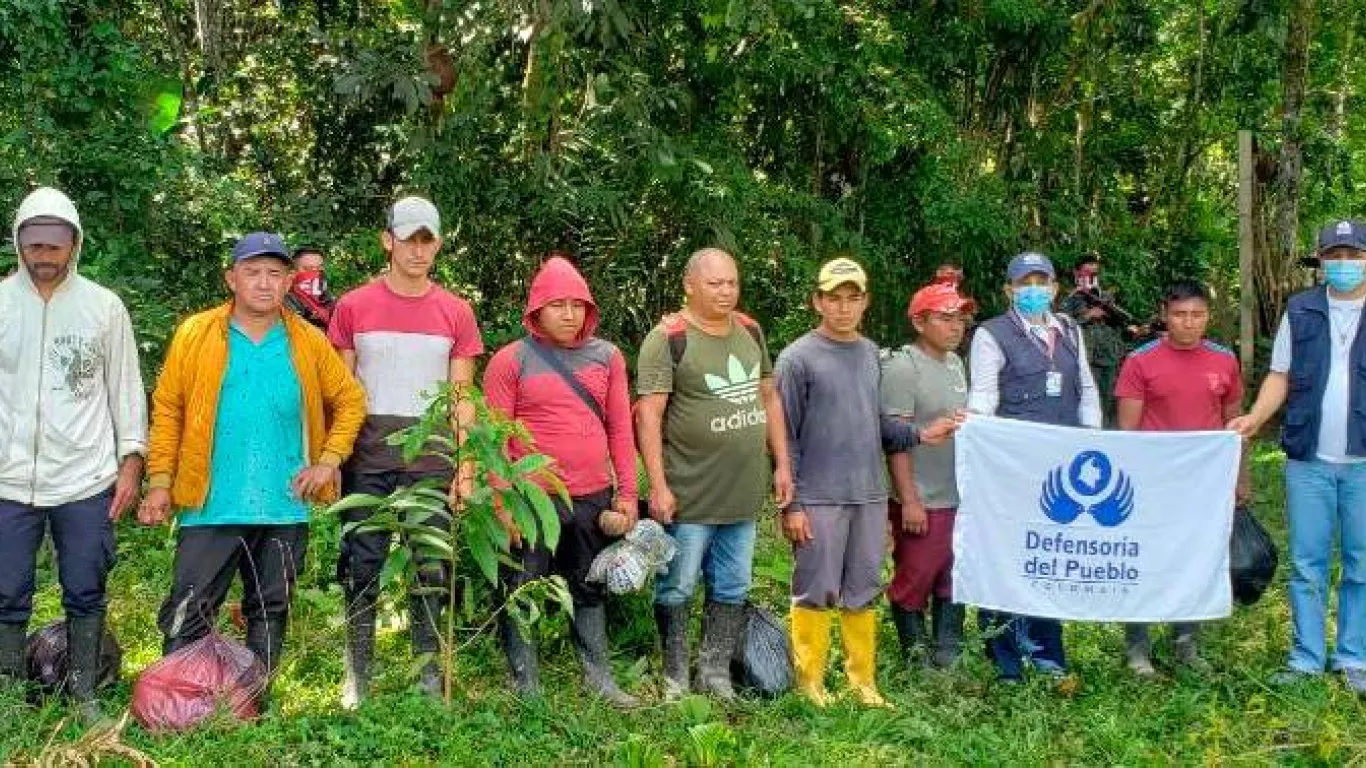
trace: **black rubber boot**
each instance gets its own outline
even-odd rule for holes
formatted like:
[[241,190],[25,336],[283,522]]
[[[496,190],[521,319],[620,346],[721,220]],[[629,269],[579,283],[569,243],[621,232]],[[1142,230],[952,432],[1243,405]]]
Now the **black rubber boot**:
[[909,669],[926,660],[928,653],[929,634],[924,613],[920,611],[911,611],[891,602],[891,614],[898,638],[904,662]]
[[427,656],[419,672],[418,688],[426,695],[435,699],[443,699],[444,689],[441,668],[441,637],[440,633],[442,610],[446,601],[443,594],[431,595],[412,595],[409,600],[410,620],[410,638],[411,650],[414,657]]
[[736,698],[731,679],[730,662],[741,639],[746,624],[747,612],[745,605],[729,605],[708,601],[704,607],[701,645],[699,653],[699,688],[722,701],[732,701]]
[[541,695],[538,658],[534,640],[523,637],[515,621],[505,611],[499,618],[500,641],[507,658],[515,692],[519,698],[535,698]]
[[688,631],[689,605],[685,604],[677,606],[654,605],[654,612],[662,650],[665,693],[665,701],[677,701],[689,693],[689,656]]
[[27,687],[26,648],[26,633],[27,625],[22,623],[0,623],[0,689],[13,689],[22,695]]
[[965,609],[963,605],[935,598],[932,604],[932,619],[935,648],[931,663],[937,668],[945,669],[953,666],[961,657],[965,618]]
[[[371,679],[371,670],[374,653],[376,621],[376,609],[373,604],[365,608],[352,608],[346,623],[346,646],[344,650],[344,678],[342,686],[342,705],[344,709],[355,710],[368,697]],[[354,602],[348,600],[348,605],[355,606]]]
[[282,655],[286,622],[284,618],[267,618],[248,621],[245,640],[245,644],[261,661],[268,675],[257,698],[260,715],[265,715],[271,707],[271,689]]
[[1139,677],[1150,678],[1156,676],[1156,671],[1152,664],[1151,657],[1151,645],[1147,625],[1142,623],[1127,623],[1125,627],[1125,649],[1126,663],[1129,670]]
[[106,720],[94,693],[99,678],[100,653],[104,627],[104,614],[97,614],[92,616],[68,618],[66,623],[69,658],[68,694],[75,704],[81,720],[88,726],[93,726]]
[[607,644],[605,606],[575,606],[572,629],[573,641],[584,669],[585,683],[589,689],[615,707],[626,709],[631,709],[639,706],[639,701],[619,688],[612,674]]
[[1178,623],[1173,625],[1173,637],[1172,644],[1174,657],[1177,662],[1194,672],[1204,674],[1212,671],[1212,666],[1200,656],[1198,639],[1199,623]]

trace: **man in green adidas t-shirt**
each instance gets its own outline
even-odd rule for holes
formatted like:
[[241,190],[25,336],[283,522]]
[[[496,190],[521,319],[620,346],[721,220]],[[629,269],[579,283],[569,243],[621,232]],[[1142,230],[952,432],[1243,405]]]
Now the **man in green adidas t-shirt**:
[[669,529],[679,548],[666,573],[656,581],[655,612],[663,648],[666,698],[677,699],[689,690],[687,624],[690,602],[700,577],[705,580],[707,593],[697,679],[701,688],[724,700],[734,698],[728,665],[744,628],[746,599],[750,584],[757,518],[766,498],[771,465],[778,506],[785,506],[792,498],[792,484],[781,405],[772,381],[772,364],[762,333],[755,322],[735,310],[739,296],[739,274],[732,256],[718,249],[704,249],[689,258],[684,281],[687,303],[680,313],[666,317],[644,340],[637,363],[637,424],[639,445],[650,480],[650,514]]

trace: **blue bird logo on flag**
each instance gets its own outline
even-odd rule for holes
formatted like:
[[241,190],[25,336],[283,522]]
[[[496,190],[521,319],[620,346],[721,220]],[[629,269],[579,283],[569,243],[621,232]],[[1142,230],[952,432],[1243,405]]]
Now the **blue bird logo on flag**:
[[1070,524],[1084,513],[1088,513],[1103,527],[1115,527],[1124,522],[1134,510],[1134,491],[1130,479],[1124,472],[1115,470],[1108,456],[1099,451],[1089,450],[1077,454],[1066,468],[1059,466],[1050,472],[1043,484],[1040,500],[1041,511],[1051,520],[1060,524]]

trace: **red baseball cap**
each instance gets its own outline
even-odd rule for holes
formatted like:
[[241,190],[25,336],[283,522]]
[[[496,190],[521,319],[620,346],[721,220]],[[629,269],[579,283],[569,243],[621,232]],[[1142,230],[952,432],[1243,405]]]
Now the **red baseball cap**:
[[930,312],[940,312],[949,313],[956,312],[975,313],[976,305],[974,301],[961,295],[955,285],[947,283],[934,283],[918,290],[911,299],[908,311],[908,317],[914,318]]

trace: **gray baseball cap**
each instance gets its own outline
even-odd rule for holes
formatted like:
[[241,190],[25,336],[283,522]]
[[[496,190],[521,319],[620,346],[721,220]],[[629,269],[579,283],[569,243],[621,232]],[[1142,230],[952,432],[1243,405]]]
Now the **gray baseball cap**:
[[387,227],[399,240],[406,240],[421,229],[426,229],[434,236],[441,237],[439,212],[434,204],[425,198],[410,195],[395,202],[389,211]]

